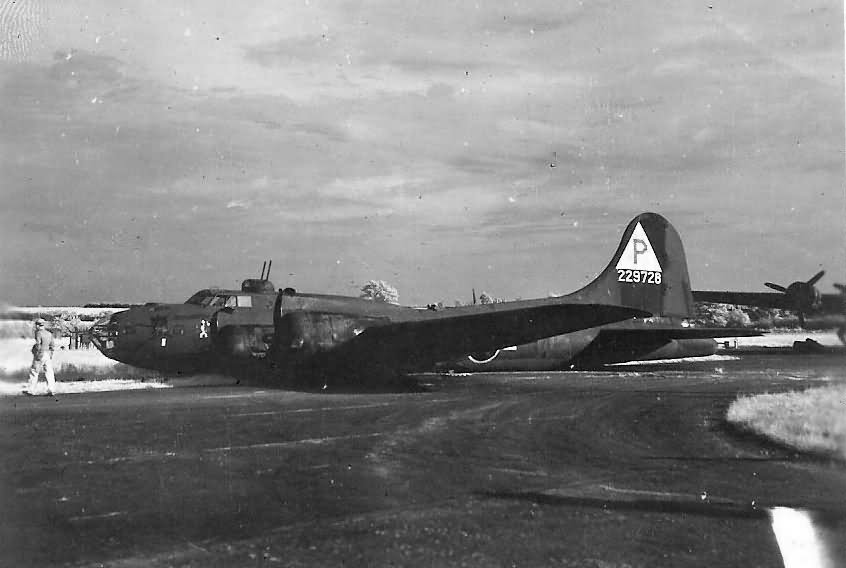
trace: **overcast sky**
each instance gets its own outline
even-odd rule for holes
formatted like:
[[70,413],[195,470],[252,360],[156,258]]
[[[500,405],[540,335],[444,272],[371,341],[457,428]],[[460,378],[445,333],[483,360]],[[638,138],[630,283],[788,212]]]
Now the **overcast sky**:
[[384,279],[398,288],[402,304],[470,299],[471,288],[509,299],[575,291],[606,266],[628,221],[642,210],[665,215],[682,234],[694,289],[764,290],[763,281],[786,283],[828,270],[820,290],[830,293],[832,282],[846,282],[844,163],[844,51],[842,3],[833,1],[466,2],[444,1],[227,1],[1,0],[0,25],[0,301],[20,305],[65,305],[109,301],[182,301],[197,289],[213,285],[231,287],[260,273],[263,259],[272,259],[276,287],[355,295],[368,279]]

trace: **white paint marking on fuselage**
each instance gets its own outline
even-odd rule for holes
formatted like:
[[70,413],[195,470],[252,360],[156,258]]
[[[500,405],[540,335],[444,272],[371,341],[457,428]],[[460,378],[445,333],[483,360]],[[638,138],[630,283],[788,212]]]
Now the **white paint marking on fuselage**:
[[481,359],[477,359],[472,355],[467,356],[468,360],[476,364],[485,364],[490,362],[494,360],[499,354],[501,350],[498,349],[489,357]]
[[274,442],[236,446],[230,446],[205,449],[204,452],[222,452],[258,449],[289,448],[304,445],[320,445],[345,440],[371,438],[384,436],[385,434],[377,432],[376,433],[354,434],[343,436],[334,436],[319,438],[311,438],[278,442]]
[[616,269],[625,269],[647,271],[662,272],[662,268],[658,260],[651,243],[640,222],[638,222],[630,237],[628,242],[616,265]]

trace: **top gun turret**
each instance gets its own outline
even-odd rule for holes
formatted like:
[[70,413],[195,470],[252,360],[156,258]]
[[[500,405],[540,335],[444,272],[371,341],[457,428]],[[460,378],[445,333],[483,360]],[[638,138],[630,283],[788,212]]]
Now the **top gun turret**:
[[[272,264],[272,260],[263,262],[263,265],[261,275],[259,279],[245,279],[241,285],[241,291],[253,293],[275,293],[275,287],[271,281],[269,281],[269,276]],[[265,275],[265,266],[268,272]]]
[[241,292],[258,293],[275,293],[275,288],[273,283],[267,280],[247,279],[242,282],[241,287]]

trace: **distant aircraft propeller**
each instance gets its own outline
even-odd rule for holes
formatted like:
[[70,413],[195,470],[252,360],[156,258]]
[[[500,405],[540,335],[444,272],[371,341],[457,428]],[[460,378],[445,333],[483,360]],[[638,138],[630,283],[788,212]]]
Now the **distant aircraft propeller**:
[[805,327],[805,313],[811,311],[820,306],[821,302],[821,294],[815,285],[824,275],[826,271],[822,270],[805,282],[797,281],[792,283],[787,287],[769,282],[765,282],[765,286],[777,291],[782,292],[786,297],[786,302],[789,308],[798,312],[800,326]]

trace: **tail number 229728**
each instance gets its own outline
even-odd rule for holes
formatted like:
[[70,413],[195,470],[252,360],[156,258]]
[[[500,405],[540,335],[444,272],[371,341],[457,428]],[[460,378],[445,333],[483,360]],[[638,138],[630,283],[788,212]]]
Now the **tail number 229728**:
[[631,269],[617,269],[618,277],[618,282],[636,283],[655,284],[661,284],[662,280],[662,273],[658,271],[635,270]]

